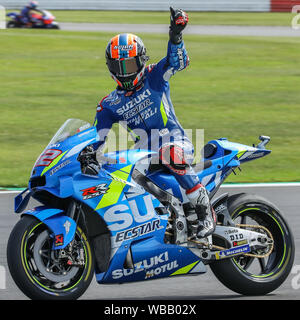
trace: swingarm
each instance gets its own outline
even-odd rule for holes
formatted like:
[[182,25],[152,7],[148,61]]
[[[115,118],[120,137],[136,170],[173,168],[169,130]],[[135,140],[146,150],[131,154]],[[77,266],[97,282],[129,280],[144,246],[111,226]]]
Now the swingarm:
[[[274,240],[268,229],[259,225],[247,225],[237,224],[236,227],[217,225],[211,242],[194,239],[189,239],[189,241],[196,244],[200,251],[200,256],[203,260],[208,262],[228,258],[239,255],[243,255],[258,258],[263,258],[268,256],[272,252]],[[225,246],[215,245],[213,240],[217,240],[218,243],[222,242]]]

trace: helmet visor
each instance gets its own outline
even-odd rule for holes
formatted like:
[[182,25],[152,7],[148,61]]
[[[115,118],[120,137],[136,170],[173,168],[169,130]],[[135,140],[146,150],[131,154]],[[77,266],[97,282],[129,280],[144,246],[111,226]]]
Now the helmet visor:
[[143,64],[141,60],[141,57],[137,56],[139,57],[126,58],[122,59],[107,59],[107,64],[109,69],[114,75],[121,76],[129,75],[137,73],[142,68]]

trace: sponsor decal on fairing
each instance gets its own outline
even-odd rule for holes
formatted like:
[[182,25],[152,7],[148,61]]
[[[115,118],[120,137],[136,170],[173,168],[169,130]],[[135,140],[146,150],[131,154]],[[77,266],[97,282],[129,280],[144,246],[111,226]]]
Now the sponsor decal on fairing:
[[124,277],[130,276],[137,273],[141,272],[145,272],[145,279],[148,279],[158,275],[167,271],[170,271],[179,267],[177,260],[169,261],[168,250],[160,254],[149,258],[150,259],[145,259],[134,264],[134,268],[128,269],[117,269],[112,271],[112,279],[118,279]]
[[80,190],[82,191],[82,194],[83,200],[88,200],[95,197],[105,194],[109,188],[110,187],[105,187],[108,185],[105,183],[103,183],[98,185],[84,189]]

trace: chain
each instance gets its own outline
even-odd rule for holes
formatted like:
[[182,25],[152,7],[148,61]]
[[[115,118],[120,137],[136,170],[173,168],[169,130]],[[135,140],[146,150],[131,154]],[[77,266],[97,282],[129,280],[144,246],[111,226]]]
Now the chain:
[[[260,229],[264,230],[267,234],[271,241],[270,240],[271,245],[267,253],[263,254],[257,254],[245,253],[242,255],[255,258],[264,258],[270,255],[273,250],[274,246],[274,241],[273,237],[271,233],[266,227],[258,225],[237,224],[236,224],[237,227],[244,228]],[[204,242],[198,241],[194,239],[190,238],[188,238],[188,241],[193,242],[199,245],[205,246],[210,249],[225,250],[229,248],[227,248],[211,244],[207,243],[209,242]]]

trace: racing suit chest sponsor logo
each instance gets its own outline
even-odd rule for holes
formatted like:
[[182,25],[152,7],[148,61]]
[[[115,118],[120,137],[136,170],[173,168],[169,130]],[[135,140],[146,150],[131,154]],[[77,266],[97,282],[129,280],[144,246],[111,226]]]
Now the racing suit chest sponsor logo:
[[[147,89],[140,94],[130,100],[124,105],[120,108],[119,107],[116,111],[119,116],[121,116],[126,112],[138,105],[145,100],[151,96],[151,91],[148,89]],[[127,117],[128,119],[128,116]]]
[[143,114],[145,109],[153,104],[153,103],[148,97],[147,99],[143,101],[143,102],[131,109],[127,112],[123,114],[123,119],[126,120],[127,120],[135,116],[140,112]]

